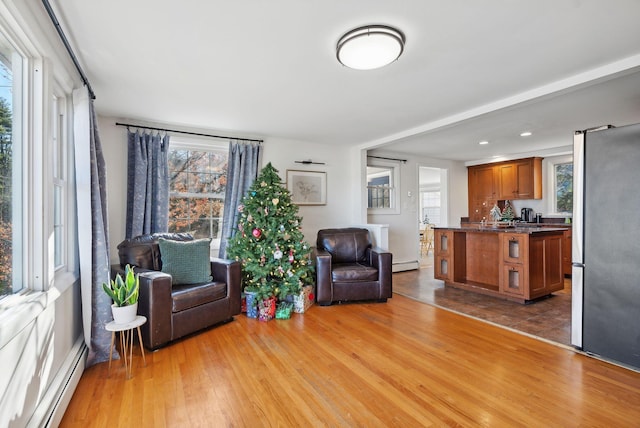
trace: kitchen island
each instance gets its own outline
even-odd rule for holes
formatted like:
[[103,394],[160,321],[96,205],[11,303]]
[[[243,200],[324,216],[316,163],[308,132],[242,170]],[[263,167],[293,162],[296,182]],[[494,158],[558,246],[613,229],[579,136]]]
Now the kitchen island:
[[506,227],[487,225],[475,225],[468,227],[434,228],[434,277],[443,280],[447,286],[460,288],[524,303],[549,295],[564,288],[563,261],[563,239],[566,228],[538,227]]

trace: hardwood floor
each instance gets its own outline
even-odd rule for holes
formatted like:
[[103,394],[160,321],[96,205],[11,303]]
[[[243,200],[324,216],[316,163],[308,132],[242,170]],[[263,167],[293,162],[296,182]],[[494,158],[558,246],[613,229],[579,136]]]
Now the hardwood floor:
[[416,300],[480,319],[537,337],[565,345],[570,345],[571,323],[571,279],[565,279],[565,289],[555,293],[549,298],[544,298],[534,303],[525,305],[490,296],[450,287],[445,287],[443,281],[434,279],[433,262],[433,255],[422,256],[420,269],[398,273],[394,274],[394,292],[398,293]]
[[201,333],[147,355],[147,367],[142,367],[140,354],[134,354],[133,378],[126,381],[118,360],[112,368],[111,378],[107,378],[107,362],[86,369],[60,426],[65,427],[119,427],[328,426],[406,427],[427,426],[533,426],[556,427],[587,426],[617,427],[638,426],[640,419],[640,374],[560,347],[394,294],[387,304],[363,303],[322,307],[314,306],[304,315],[294,314],[290,320],[276,320],[264,323],[238,315],[235,321]]

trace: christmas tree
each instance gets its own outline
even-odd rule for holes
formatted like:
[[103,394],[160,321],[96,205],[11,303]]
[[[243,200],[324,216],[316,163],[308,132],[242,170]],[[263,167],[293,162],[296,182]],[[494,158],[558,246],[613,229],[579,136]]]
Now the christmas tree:
[[242,263],[243,283],[245,291],[257,292],[259,300],[274,296],[283,300],[287,295],[299,293],[302,285],[311,284],[313,269],[309,256],[311,248],[305,241],[300,228],[302,219],[298,215],[298,206],[292,203],[290,192],[284,187],[276,169],[269,163],[263,168],[238,207],[239,215],[237,230],[235,234],[229,241],[226,254]]

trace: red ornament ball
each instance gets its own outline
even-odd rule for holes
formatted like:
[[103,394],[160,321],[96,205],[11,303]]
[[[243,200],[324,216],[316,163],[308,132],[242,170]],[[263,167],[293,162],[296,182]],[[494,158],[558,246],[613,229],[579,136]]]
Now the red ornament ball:
[[252,232],[252,235],[257,239],[259,239],[261,237],[262,233],[260,229],[256,228],[254,228]]

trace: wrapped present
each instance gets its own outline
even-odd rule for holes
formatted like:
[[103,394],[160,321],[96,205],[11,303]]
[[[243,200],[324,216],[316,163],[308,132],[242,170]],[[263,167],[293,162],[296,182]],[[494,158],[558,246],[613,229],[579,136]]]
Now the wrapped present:
[[257,318],[258,314],[257,301],[255,293],[249,292],[245,292],[246,312],[248,318]]
[[246,313],[247,311],[246,296],[245,292],[241,293],[241,313]]
[[266,299],[259,301],[258,306],[258,319],[261,321],[268,321],[274,318],[276,311],[276,297],[271,297]]
[[298,313],[303,313],[308,310],[310,306],[314,303],[315,299],[315,295],[314,293],[315,289],[315,285],[307,285],[303,286],[299,294],[293,296],[293,312]]
[[276,313],[275,319],[288,319],[291,317],[291,313],[293,308],[293,303],[291,302],[283,301],[277,304]]

